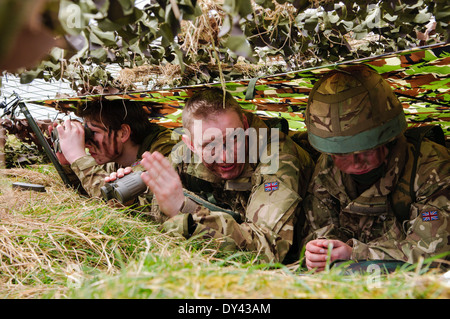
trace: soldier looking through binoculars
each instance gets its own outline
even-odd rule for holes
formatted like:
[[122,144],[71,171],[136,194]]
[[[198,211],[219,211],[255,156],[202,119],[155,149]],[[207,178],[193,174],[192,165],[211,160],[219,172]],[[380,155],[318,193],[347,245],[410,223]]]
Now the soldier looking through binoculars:
[[170,130],[145,120],[148,116],[142,105],[134,101],[123,99],[108,100],[104,97],[79,106],[76,113],[83,119],[84,123],[72,120],[67,120],[62,124],[54,123],[52,135],[57,135],[60,153],[56,151],[56,155],[71,179],[78,179],[85,191],[92,197],[101,197],[101,189],[105,183],[104,178],[122,167],[137,166],[144,151],[157,151],[165,155],[169,155],[175,142],[171,138]]

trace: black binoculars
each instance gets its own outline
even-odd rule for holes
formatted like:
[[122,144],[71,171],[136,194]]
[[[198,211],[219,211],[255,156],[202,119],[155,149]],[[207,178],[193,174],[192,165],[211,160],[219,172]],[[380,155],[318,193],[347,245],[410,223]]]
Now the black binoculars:
[[141,178],[142,171],[137,171],[126,175],[125,176],[114,181],[106,184],[101,188],[101,192],[104,200],[107,201],[114,198],[118,200],[120,203],[124,204],[133,199],[147,190],[147,186]]
[[[55,152],[55,153],[62,152],[59,141],[59,135],[57,130],[56,127],[54,127],[51,133],[51,140],[53,144],[53,148]],[[85,143],[93,137],[93,133],[91,129],[85,124],[83,127],[84,127],[85,139]]]

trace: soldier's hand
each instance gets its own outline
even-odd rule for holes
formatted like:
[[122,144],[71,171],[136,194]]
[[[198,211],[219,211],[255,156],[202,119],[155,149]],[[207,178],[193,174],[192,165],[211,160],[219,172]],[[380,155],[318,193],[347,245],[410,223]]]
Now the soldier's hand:
[[[328,262],[330,263],[335,260],[346,260],[351,258],[352,250],[350,246],[339,240],[318,239],[310,241],[306,244],[305,258],[306,256],[306,264],[309,270],[315,269],[316,271],[320,271],[324,270]],[[329,246],[331,249],[331,253],[328,257],[328,250]]]
[[128,174],[132,172],[132,168],[131,167],[127,167],[125,168],[121,168],[116,171],[118,172],[114,172],[110,174],[110,176],[105,177],[105,181],[106,183],[114,181],[119,178],[121,178]]
[[64,156],[68,163],[72,164],[77,159],[86,155],[85,149],[84,134],[84,129],[81,123],[77,121],[66,120],[63,125],[60,124],[55,127],[58,131],[60,147]]
[[[70,164],[67,160],[62,152],[55,152],[55,156],[56,156],[61,165],[70,165]],[[48,127],[48,131],[50,136],[52,135],[52,131],[60,124],[58,122],[54,122],[51,126]]]
[[142,156],[141,164],[147,171],[141,175],[142,181],[148,186],[155,196],[161,211],[170,218],[178,214],[184,202],[184,196],[182,184],[179,175],[172,166],[167,158],[166,158],[161,154],[157,152],[150,153],[146,151]]

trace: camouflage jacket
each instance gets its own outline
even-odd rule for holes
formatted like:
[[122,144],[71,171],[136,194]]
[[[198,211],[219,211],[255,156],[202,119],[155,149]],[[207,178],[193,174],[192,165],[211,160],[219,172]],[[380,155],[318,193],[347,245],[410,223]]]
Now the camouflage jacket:
[[[261,252],[267,261],[283,261],[293,242],[293,230],[299,209],[299,204],[303,198],[312,173],[314,165],[308,153],[296,144],[288,137],[280,132],[279,141],[279,166],[277,171],[266,175],[263,168],[270,164],[260,162],[252,163],[246,163],[243,173],[235,180],[224,180],[212,174],[202,163],[194,162],[190,163],[182,162],[174,165],[180,176],[187,195],[196,195],[192,197],[185,196],[185,204],[180,214],[162,222],[162,230],[186,237],[199,235],[205,238],[220,238],[222,242],[222,249],[230,250],[241,249]],[[267,127],[260,118],[251,114],[247,114],[250,126],[258,130]],[[172,156],[180,156],[189,149],[182,144]],[[157,205],[152,206],[157,210]]]
[[[73,174],[74,174],[88,195],[92,197],[101,197],[101,188],[104,184],[104,178],[110,175],[110,173],[115,172],[120,168],[118,164],[112,162],[101,165],[98,165],[93,157],[89,155],[86,155],[73,162],[65,171],[69,173],[69,179],[74,180]],[[141,166],[137,165],[142,155],[146,151],[157,151],[168,157],[175,143],[175,141],[171,139],[171,131],[167,129],[160,130],[159,127],[154,131],[150,132],[144,140],[139,149],[136,161],[134,164],[135,170],[142,170]],[[73,171],[72,176],[70,176],[70,169]]]
[[[351,259],[357,260],[374,259],[391,259],[414,263],[422,256],[425,258],[449,251],[450,221],[449,217],[450,205],[450,154],[448,149],[436,143],[424,140],[421,145],[414,182],[414,186],[410,183],[414,159],[413,146],[401,135],[390,150],[384,176],[361,194],[357,194],[355,184],[350,176],[339,171],[334,165],[330,156],[323,154],[318,161],[303,207],[306,215],[309,234],[305,242],[318,238],[340,239],[353,247]],[[399,217],[398,212],[401,207],[406,207],[407,216],[403,219]],[[410,185],[416,197],[415,201],[411,202]]]

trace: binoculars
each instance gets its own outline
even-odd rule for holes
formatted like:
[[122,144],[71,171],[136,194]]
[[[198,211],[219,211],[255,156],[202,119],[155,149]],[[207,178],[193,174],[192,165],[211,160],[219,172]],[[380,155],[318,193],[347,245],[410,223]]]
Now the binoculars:
[[147,190],[147,186],[141,178],[142,171],[137,171],[126,175],[125,176],[114,181],[106,184],[101,188],[101,192],[104,200],[107,201],[114,198],[118,200],[120,203],[124,204],[133,199]]
[[[56,127],[54,127],[51,133],[51,140],[53,144],[53,148],[55,152],[55,153],[62,152],[60,146],[59,139],[59,135],[57,130]],[[84,127],[85,141],[86,142],[92,138],[93,134],[91,129],[85,124],[83,127]]]

